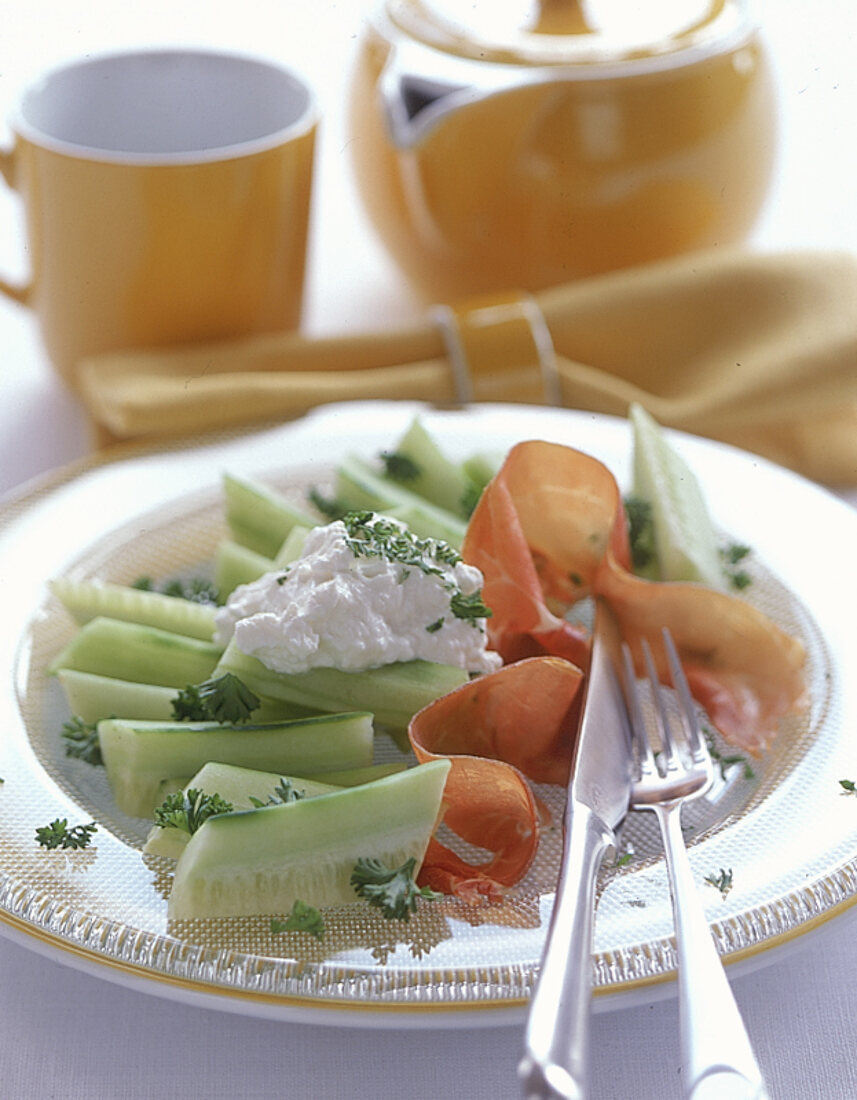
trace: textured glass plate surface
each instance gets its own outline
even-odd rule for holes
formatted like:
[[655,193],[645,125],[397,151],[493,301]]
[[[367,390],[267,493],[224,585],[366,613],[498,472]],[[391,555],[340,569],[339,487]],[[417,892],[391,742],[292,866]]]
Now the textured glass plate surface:
[[[466,411],[439,411],[411,404],[374,402],[329,406],[293,424],[163,451],[134,451],[111,461],[93,459],[38,483],[4,503],[0,533],[0,586],[3,613],[0,724],[0,927],[26,944],[106,978],[192,1003],[283,1019],[369,1026],[477,1026],[522,1019],[540,956],[561,841],[559,827],[546,829],[534,869],[502,903],[473,909],[451,898],[423,907],[410,924],[390,923],[361,903],[326,913],[327,934],[323,944],[301,933],[271,936],[267,918],[167,925],[166,910],[171,864],[140,856],[147,823],[124,817],[114,808],[101,770],[64,757],[58,732],[67,714],[58,686],[45,668],[73,632],[71,621],[49,594],[47,581],[60,574],[128,582],[141,575],[170,576],[208,561],[224,530],[219,479],[224,471],[253,474],[302,500],[307,488],[329,486],[332,464],[348,452],[370,457],[392,446],[417,411],[448,453],[459,458],[476,451],[502,452],[519,439],[542,438],[573,445],[606,461],[624,489],[629,480],[630,434],[623,420],[524,406],[476,406]],[[857,798],[844,794],[838,780],[857,777],[855,690],[845,671],[856,655],[852,569],[857,551],[857,514],[808,482],[743,452],[678,434],[673,438],[703,483],[715,523],[733,539],[753,546],[751,598],[807,645],[811,708],[790,722],[749,780],[739,765],[684,817],[692,861],[720,949],[730,964],[759,965],[776,957],[777,949],[849,908],[857,895]],[[596,1007],[603,1010],[670,993],[674,971],[671,915],[665,870],[650,815],[630,815],[620,841],[627,858],[602,870],[595,939]],[[36,844],[33,830],[58,817],[99,823],[92,847],[80,852],[45,851]],[[725,895],[703,880],[731,870],[733,886]],[[539,790],[559,819],[564,791],[544,787]],[[379,756],[396,752],[379,738]]]

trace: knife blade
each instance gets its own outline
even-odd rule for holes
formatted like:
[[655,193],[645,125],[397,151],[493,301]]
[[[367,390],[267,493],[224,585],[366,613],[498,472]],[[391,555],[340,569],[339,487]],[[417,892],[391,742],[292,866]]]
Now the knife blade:
[[622,686],[621,633],[613,612],[604,601],[597,599],[590,658],[580,724],[572,762],[564,820],[564,842],[556,894],[537,981],[530,1006],[519,1073],[522,1096],[529,1100],[584,1100],[588,1093],[587,1070],[596,876],[606,851],[615,844],[615,831],[627,813],[633,775],[633,756],[629,717]]

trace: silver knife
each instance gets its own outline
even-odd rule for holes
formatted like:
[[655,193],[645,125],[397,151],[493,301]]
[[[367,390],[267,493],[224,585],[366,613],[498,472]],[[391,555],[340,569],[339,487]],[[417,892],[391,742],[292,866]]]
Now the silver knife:
[[583,1100],[587,1095],[587,1056],[592,978],[592,951],[596,877],[605,852],[615,844],[615,831],[627,813],[633,774],[633,760],[629,720],[622,689],[620,630],[611,609],[602,601],[597,599],[590,661],[579,731],[573,759],[564,819],[564,844],[556,895],[537,982],[531,1001],[525,1034],[524,1055],[517,1070],[524,1100]]

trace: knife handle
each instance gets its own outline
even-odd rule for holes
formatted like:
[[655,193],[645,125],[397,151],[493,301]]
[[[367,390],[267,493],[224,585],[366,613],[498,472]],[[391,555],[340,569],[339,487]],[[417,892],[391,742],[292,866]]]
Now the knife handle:
[[564,848],[556,895],[537,982],[531,1001],[524,1043],[524,1055],[518,1067],[518,1074],[523,1100],[585,1100],[588,1088],[587,1071],[590,1005],[592,982],[592,951],[596,877],[604,853],[614,842],[613,835],[587,805],[575,802],[567,813]]

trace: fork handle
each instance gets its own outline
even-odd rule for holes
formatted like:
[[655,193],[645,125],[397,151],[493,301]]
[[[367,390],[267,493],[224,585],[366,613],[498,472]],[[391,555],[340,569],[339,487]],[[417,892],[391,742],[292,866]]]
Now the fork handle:
[[614,843],[614,835],[588,806],[575,801],[567,814],[563,855],[553,910],[541,963],[539,978],[531,1001],[524,1042],[525,1052],[518,1069],[522,1097],[526,1100],[584,1100],[588,1093],[587,1067],[596,876],[606,849]]
[[680,802],[653,806],[660,823],[670,879],[677,947],[681,1034],[686,1063],[685,1096],[690,1100],[766,1100],[767,1096],[762,1076],[721,959],[717,951],[693,877],[680,825]]

